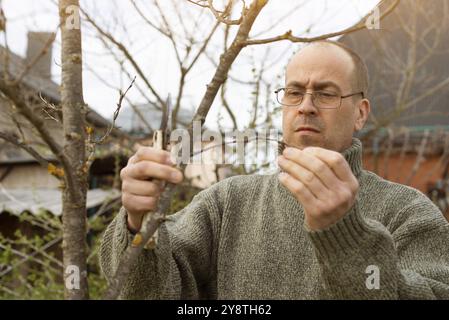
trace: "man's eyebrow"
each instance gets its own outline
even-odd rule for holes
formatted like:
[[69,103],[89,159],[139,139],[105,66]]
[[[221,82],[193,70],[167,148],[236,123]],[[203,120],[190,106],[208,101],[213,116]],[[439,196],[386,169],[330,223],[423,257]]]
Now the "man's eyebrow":
[[305,88],[304,84],[297,81],[292,81],[286,84],[288,85],[285,86],[289,87],[304,88]]
[[[332,81],[324,81],[320,82],[316,82],[313,86],[314,90],[319,90],[329,88],[333,88],[339,91],[341,91],[340,87],[334,82]],[[287,88],[288,87],[305,88],[305,85],[303,83],[296,81],[292,81],[287,84]]]
[[313,87],[317,90],[329,88],[330,87],[335,89],[339,91],[341,91],[340,87],[334,82],[332,81],[322,81],[324,82],[319,82],[315,83]]

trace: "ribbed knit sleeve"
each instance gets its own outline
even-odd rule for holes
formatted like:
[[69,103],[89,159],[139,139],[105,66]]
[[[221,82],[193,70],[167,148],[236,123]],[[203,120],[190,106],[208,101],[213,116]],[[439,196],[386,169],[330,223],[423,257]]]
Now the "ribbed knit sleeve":
[[[362,216],[357,202],[351,209],[346,216],[325,230],[311,231],[305,226],[315,250],[324,282],[324,291],[327,295],[322,298],[344,299],[449,299],[449,225],[437,208],[428,199],[420,198],[404,208],[396,215],[404,220],[390,230],[379,222]],[[379,281],[375,283],[377,275]]]
[[[219,201],[214,196],[217,187],[202,192],[196,196],[186,208],[170,217],[170,221],[164,222],[159,229],[159,239],[157,247],[153,250],[144,250],[137,262],[122,292],[121,299],[186,299],[213,298],[216,294],[216,266],[215,255],[218,230],[220,223],[220,211],[218,205]],[[126,211],[123,207],[119,213],[107,228],[104,234],[100,250],[100,265],[103,273],[109,281],[114,274],[121,256],[132,238],[132,234],[128,231],[126,221]]]

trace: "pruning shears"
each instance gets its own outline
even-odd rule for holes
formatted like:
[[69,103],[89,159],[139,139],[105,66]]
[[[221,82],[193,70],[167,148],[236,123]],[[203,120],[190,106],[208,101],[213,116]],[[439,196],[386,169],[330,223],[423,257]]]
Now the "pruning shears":
[[[162,150],[166,150],[169,144],[170,136],[172,128],[171,113],[172,112],[171,99],[170,95],[168,95],[165,105],[162,110],[162,116],[160,125],[158,130],[155,130],[153,136],[153,147]],[[136,247],[140,245],[142,241],[142,233],[146,232],[147,223],[150,217],[153,212],[148,212],[144,214],[142,222],[142,229],[134,237],[132,242],[132,246]],[[158,236],[158,230],[156,230],[152,237],[148,241],[143,248],[149,250],[154,249],[157,244]]]
[[169,94],[165,105],[162,111],[162,116],[160,125],[158,130],[154,131],[153,140],[154,147],[159,149],[166,150],[168,146],[172,127],[171,115],[172,111],[171,98]]

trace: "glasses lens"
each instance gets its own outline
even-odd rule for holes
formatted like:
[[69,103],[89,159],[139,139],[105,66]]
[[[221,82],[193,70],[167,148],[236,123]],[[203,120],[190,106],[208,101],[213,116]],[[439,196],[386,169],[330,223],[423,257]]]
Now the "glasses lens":
[[[313,103],[317,108],[326,109],[331,109],[338,108],[341,102],[341,98],[338,94],[331,92],[322,91],[318,91],[313,93]],[[303,98],[306,93],[302,90],[293,88],[284,88],[286,89],[281,89],[276,92],[277,101],[281,104],[287,106],[297,106],[301,104]]]
[[280,104],[288,106],[292,106],[299,105],[301,102],[304,95],[304,92],[300,91],[300,90],[288,88],[284,88],[286,89],[279,90],[277,93],[277,99]]
[[327,108],[331,109],[334,108],[338,108],[338,107],[340,103],[340,96],[334,93],[330,92],[315,92],[314,95],[314,103],[316,107],[325,109]]

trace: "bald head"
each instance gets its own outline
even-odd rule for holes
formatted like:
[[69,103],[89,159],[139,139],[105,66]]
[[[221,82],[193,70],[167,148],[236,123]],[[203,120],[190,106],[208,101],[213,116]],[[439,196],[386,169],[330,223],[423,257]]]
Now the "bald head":
[[[370,102],[365,97],[368,85],[366,67],[361,59],[351,50],[331,41],[319,41],[306,46],[294,55],[287,66],[285,78],[285,87],[296,93],[303,92],[304,97],[299,105],[283,107],[283,131],[285,143],[301,148],[309,146],[317,146],[337,151],[341,151],[351,145],[353,133],[363,128],[370,111]],[[307,92],[321,92],[323,96],[342,96],[338,105],[317,108],[315,103],[316,95],[306,95]],[[303,130],[304,125],[313,130]]]
[[300,66],[299,61],[306,57],[318,54],[331,64],[336,63],[345,69],[343,72],[345,78],[349,81],[351,92],[363,92],[364,96],[367,96],[369,82],[368,71],[366,65],[358,54],[345,45],[339,42],[328,40],[320,40],[309,44],[296,53],[291,59],[287,67],[287,74],[289,66],[296,67]]

